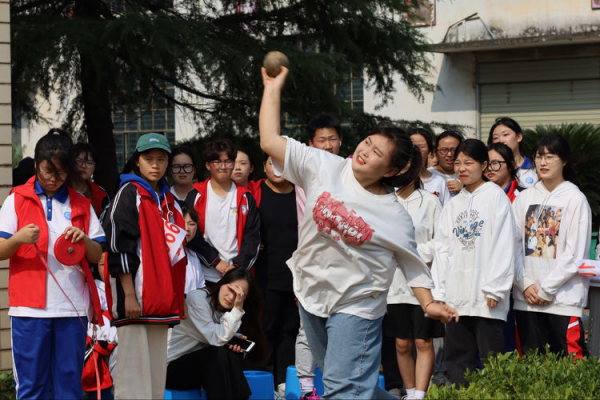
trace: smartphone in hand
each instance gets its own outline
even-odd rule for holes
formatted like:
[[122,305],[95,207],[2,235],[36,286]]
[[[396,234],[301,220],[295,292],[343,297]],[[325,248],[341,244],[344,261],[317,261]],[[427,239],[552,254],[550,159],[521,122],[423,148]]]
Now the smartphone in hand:
[[239,337],[235,336],[227,343],[230,345],[238,345],[245,353],[250,352],[255,345],[255,343],[249,340],[243,339]]

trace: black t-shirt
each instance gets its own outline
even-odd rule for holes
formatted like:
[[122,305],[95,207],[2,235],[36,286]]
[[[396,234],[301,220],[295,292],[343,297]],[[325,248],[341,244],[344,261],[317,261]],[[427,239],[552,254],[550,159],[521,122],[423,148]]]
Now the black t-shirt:
[[264,247],[260,252],[256,264],[256,280],[263,289],[282,291],[292,291],[292,275],[286,263],[296,249],[298,241],[298,226],[295,190],[287,194],[274,193],[263,180],[261,184],[261,200],[259,210],[261,218],[261,242]]

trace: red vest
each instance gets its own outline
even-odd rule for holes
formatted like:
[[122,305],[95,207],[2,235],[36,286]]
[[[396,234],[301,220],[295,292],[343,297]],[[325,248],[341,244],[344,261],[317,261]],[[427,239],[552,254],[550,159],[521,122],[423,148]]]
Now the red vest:
[[[22,244],[10,259],[9,278],[9,306],[18,306],[45,309],[46,305],[46,281],[48,277],[46,268],[40,259],[34,245],[30,244]],[[35,176],[26,183],[14,189],[14,201],[18,222],[17,231],[29,224],[34,223],[40,228],[39,238],[37,244],[46,261],[49,237],[45,212],[34,186]],[[89,230],[90,212],[90,200],[67,187],[71,210],[71,225],[80,229],[87,235]],[[89,287],[95,314],[92,318],[93,322],[102,325],[100,303],[95,283],[86,259],[84,258],[80,265],[84,272]]]
[[507,195],[512,203],[515,199],[516,197],[515,190],[516,190],[518,185],[517,180],[512,180],[509,186],[509,191],[508,189]]
[[[248,203],[244,194],[251,192],[248,189],[232,181],[232,184],[236,184],[237,192],[236,204],[237,206],[237,227],[238,251],[239,251],[243,238],[248,214]],[[195,183],[194,188],[198,191],[200,196],[194,205],[194,207],[198,214],[199,222],[199,234],[203,235],[205,228],[205,218],[207,202],[207,186],[211,178],[209,178],[204,181]]]
[[108,196],[108,195],[104,189],[98,185],[88,180],[87,183],[91,190],[92,204],[97,216],[99,217],[102,211],[102,205],[104,198]]

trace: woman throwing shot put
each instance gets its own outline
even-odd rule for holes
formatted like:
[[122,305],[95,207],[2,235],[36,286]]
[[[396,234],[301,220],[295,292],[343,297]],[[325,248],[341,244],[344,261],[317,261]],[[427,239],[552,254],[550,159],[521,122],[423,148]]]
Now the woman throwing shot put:
[[259,120],[261,148],[272,157],[275,173],[303,188],[307,196],[305,215],[298,248],[288,262],[293,276],[293,288],[298,301],[311,350],[324,375],[325,395],[321,398],[394,398],[377,386],[380,361],[381,325],[386,309],[386,298],[395,270],[399,266],[423,309],[429,317],[448,322],[454,317],[458,320],[457,311],[445,305],[434,303],[429,289],[434,287],[429,271],[417,253],[413,226],[409,215],[398,203],[392,187],[401,187],[417,178],[421,164],[419,150],[413,146],[409,136],[396,127],[375,128],[357,147],[351,159],[345,159],[301,144],[293,139],[280,136],[280,101],[282,89],[289,71],[286,67],[273,79],[262,69],[264,91]]

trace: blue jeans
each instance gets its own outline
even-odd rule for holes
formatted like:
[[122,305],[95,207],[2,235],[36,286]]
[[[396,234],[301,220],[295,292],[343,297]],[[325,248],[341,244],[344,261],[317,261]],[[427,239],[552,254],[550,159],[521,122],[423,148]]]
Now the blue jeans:
[[321,399],[396,399],[378,386],[378,380],[381,354],[382,334],[382,323],[383,317],[375,320],[369,320],[348,314],[340,313],[334,314],[327,318],[318,317],[308,312],[299,304],[302,319],[309,345],[316,363],[323,372],[323,380],[325,392]]

